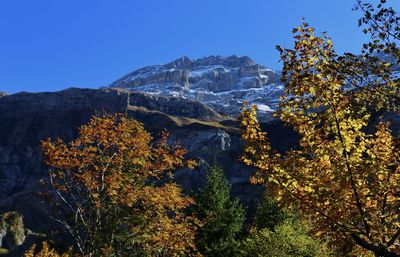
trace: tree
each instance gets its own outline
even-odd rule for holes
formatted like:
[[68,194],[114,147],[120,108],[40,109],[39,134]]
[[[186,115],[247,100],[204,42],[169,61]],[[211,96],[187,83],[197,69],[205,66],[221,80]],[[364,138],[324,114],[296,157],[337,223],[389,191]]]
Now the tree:
[[[194,203],[192,198],[183,196],[179,186],[168,180],[176,167],[194,167],[194,162],[183,158],[186,151],[178,145],[171,146],[167,143],[168,134],[164,131],[159,142],[154,145],[150,135],[139,122],[120,115],[111,115],[93,116],[89,123],[80,128],[78,138],[68,144],[59,139],[53,142],[49,138],[41,143],[46,164],[50,167],[50,181],[54,191],[51,197],[56,213],[53,218],[63,224],[75,241],[78,250],[82,256],[141,256],[145,255],[158,256],[167,256],[190,255],[195,249],[194,240],[196,219],[185,214],[186,208]],[[165,183],[160,179],[167,179]]]
[[266,228],[273,231],[276,226],[281,224],[286,221],[295,219],[295,215],[291,213],[286,209],[279,207],[278,203],[271,197],[270,193],[266,190],[263,197],[261,202],[257,208],[255,217],[254,222],[254,226],[258,229],[262,229]]
[[196,240],[199,251],[205,256],[234,256],[238,254],[239,243],[238,238],[242,231],[245,218],[245,211],[237,199],[230,196],[230,186],[221,168],[217,167],[212,167],[207,176],[207,182],[205,186],[201,191],[197,198],[197,204],[195,208],[196,216],[203,222],[203,226],[197,230]]
[[[256,117],[256,106],[243,108],[241,123],[244,128],[242,137],[246,144],[244,151],[243,160],[246,164],[257,167],[258,171],[252,178],[252,183],[267,183],[274,195],[282,205],[299,209],[304,216],[313,221],[317,235],[331,237],[337,245],[341,246],[343,252],[349,252],[354,245],[358,246],[355,251],[371,251],[377,256],[400,256],[400,219],[400,155],[399,140],[391,135],[389,122],[378,121],[374,129],[367,129],[370,123],[371,107],[377,111],[391,109],[389,104],[397,95],[398,82],[391,76],[387,76],[391,65],[380,61],[360,67],[364,59],[373,60],[369,56],[357,58],[350,55],[340,57],[335,53],[331,39],[325,35],[315,36],[314,29],[304,22],[301,26],[293,30],[295,41],[294,49],[283,49],[278,47],[284,65],[282,79],[285,83],[285,89],[276,116],[293,128],[300,135],[299,148],[290,150],[283,154],[274,151],[269,143],[266,133],[262,131]],[[357,73],[362,70],[368,70],[372,73]],[[366,94],[370,97],[372,104],[367,101]]]

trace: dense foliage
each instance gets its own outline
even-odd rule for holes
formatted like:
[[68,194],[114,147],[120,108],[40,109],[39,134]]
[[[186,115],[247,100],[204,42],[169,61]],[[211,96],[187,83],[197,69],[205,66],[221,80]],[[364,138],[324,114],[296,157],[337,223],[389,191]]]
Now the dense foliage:
[[243,244],[243,252],[241,256],[252,257],[279,257],[283,256],[288,257],[319,257],[330,256],[326,246],[313,238],[309,235],[301,223],[293,221],[286,221],[277,226],[272,230],[266,228],[260,229],[253,228],[250,232],[250,236],[246,238]]
[[256,214],[254,220],[254,226],[258,229],[262,229],[266,228],[272,230],[277,226],[281,224],[287,220],[292,220],[296,218],[294,214],[290,212],[286,209],[279,207],[277,202],[273,198],[267,190],[266,190],[263,197],[261,202],[256,210]]
[[267,193],[258,209],[253,228],[247,234],[244,230],[245,210],[236,198],[230,197],[230,186],[221,168],[213,167],[208,171],[206,184],[199,192],[195,200],[182,194],[180,188],[169,180],[173,168],[186,166],[193,167],[194,161],[184,161],[185,150],[177,145],[173,146],[167,145],[167,136],[165,132],[158,143],[154,144],[149,134],[139,122],[120,115],[93,116],[90,122],[80,128],[80,136],[68,144],[58,140],[54,142],[49,139],[43,142],[43,151],[46,162],[51,168],[50,179],[54,192],[50,195],[55,212],[53,218],[62,224],[75,241],[75,250],[73,254],[69,252],[62,255],[45,243],[38,249],[34,246],[26,252],[25,256],[131,256],[253,256],[257,252],[259,256],[322,256],[324,246],[310,236],[301,222],[291,213],[280,208],[277,204]]
[[278,257],[282,256],[293,257],[298,257],[313,256],[317,257],[332,256],[326,244],[317,240],[311,236],[305,223],[300,220],[298,216],[286,209],[279,207],[276,201],[269,195],[267,190],[260,204],[257,209],[253,227],[249,230],[249,235],[243,240],[241,256]]

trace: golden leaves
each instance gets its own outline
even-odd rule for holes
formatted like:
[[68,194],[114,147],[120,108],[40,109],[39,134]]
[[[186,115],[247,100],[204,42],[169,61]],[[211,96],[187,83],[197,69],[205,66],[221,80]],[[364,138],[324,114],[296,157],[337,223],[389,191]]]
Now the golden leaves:
[[[316,229],[320,234],[329,235],[338,240],[343,237],[343,232],[355,233],[364,237],[371,243],[385,245],[397,232],[398,228],[393,225],[400,217],[400,192],[399,188],[400,168],[400,153],[399,142],[391,134],[388,123],[379,122],[374,133],[366,133],[370,118],[363,96],[345,90],[346,82],[342,73],[343,63],[333,50],[332,41],[325,35],[319,37],[314,34],[314,29],[304,25],[294,30],[295,45],[293,49],[279,49],[284,66],[282,79],[287,82],[285,92],[281,99],[279,108],[275,115],[300,134],[300,149],[287,151],[283,156],[272,150],[265,134],[258,123],[256,109],[245,104],[241,113],[242,139],[246,142],[242,159],[245,164],[256,167],[259,171],[251,178],[250,183],[266,183],[281,203],[299,209],[315,223]],[[388,245],[387,248],[400,250],[400,246]],[[352,72],[352,66],[347,66],[348,72]]]
[[[110,226],[106,230],[116,234],[119,227],[124,226],[136,234],[134,241],[151,254],[165,254],[172,256],[191,252],[194,248],[195,218],[188,216],[184,213],[185,209],[193,203],[193,199],[183,195],[178,185],[167,181],[176,168],[183,167],[194,168],[197,163],[193,160],[185,160],[184,155],[188,152],[178,144],[168,145],[168,135],[166,131],[162,132],[160,140],[153,144],[153,139],[140,122],[128,118],[122,115],[111,115],[95,116],[86,124],[81,127],[79,137],[68,144],[58,140],[52,142],[49,138],[41,143],[46,164],[52,168],[52,185],[61,193],[67,197],[73,195],[80,212],[86,211],[83,215],[101,215],[102,211],[106,217],[116,214],[106,212],[107,210],[122,209],[127,209],[123,217],[115,217],[118,221],[106,219],[99,223],[88,224],[86,237],[91,235],[93,227]],[[101,247],[107,251],[113,251],[112,246],[105,242]],[[137,224],[138,217],[144,218],[145,222],[141,225]],[[161,178],[167,178],[166,182],[160,183]],[[112,222],[123,222],[117,226]],[[93,222],[101,220],[98,216]],[[161,185],[153,186],[154,182]],[[93,240],[97,240],[93,235]]]
[[72,255],[68,253],[60,254],[56,251],[55,250],[50,248],[47,242],[43,242],[42,245],[42,247],[39,252],[35,249],[37,248],[35,244],[26,252],[24,253],[24,257],[67,257],[72,256]]

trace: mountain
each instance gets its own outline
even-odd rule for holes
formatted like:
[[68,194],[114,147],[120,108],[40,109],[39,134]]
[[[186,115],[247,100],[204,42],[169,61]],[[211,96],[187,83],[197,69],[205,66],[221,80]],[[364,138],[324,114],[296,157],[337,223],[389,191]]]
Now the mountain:
[[123,88],[138,92],[143,92],[154,95],[178,97],[184,99],[189,99],[194,101],[198,101],[209,106],[222,115],[233,117],[237,117],[244,100],[256,104],[263,117],[271,119],[270,113],[273,111],[283,91],[283,86],[280,82],[280,73],[267,68],[254,62],[253,60],[246,56],[240,57],[234,55],[229,57],[213,56],[192,60],[187,57],[183,57],[164,65],[157,65],[145,67],[132,72],[124,76],[111,84],[110,87],[117,88]]
[[[40,142],[46,138],[60,138],[68,142],[77,136],[79,126],[87,122],[93,114],[100,112],[123,113],[142,122],[155,138],[165,127],[170,133],[171,142],[178,141],[189,151],[187,157],[196,159],[200,167],[193,171],[182,169],[175,172],[175,179],[187,193],[191,193],[205,182],[205,169],[211,165],[218,164],[224,168],[225,173],[232,185],[232,191],[249,209],[251,214],[262,191],[262,187],[250,185],[248,180],[252,170],[242,164],[239,160],[242,149],[239,124],[237,118],[243,100],[264,104],[261,108],[267,117],[282,89],[279,83],[279,74],[253,62],[250,58],[233,56],[229,57],[212,56],[195,60],[184,57],[167,64],[146,67],[133,72],[116,81],[109,87],[98,89],[85,89],[71,88],[57,92],[4,94],[0,92],[0,213],[16,211],[24,215],[25,226],[33,231],[47,233],[52,223],[47,217],[45,205],[37,195],[39,191],[48,190],[39,183],[48,179],[48,168],[43,165],[41,157]],[[289,129],[270,117],[265,119],[263,125],[268,131],[274,147],[282,150],[292,147],[297,141],[296,135]],[[0,232],[0,250],[2,246],[2,236]]]

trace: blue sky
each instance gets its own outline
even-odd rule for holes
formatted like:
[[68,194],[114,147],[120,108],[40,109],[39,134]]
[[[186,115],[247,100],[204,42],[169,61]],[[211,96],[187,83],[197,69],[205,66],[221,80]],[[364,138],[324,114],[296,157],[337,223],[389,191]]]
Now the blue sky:
[[[260,64],[276,69],[281,67],[275,45],[290,47],[292,43],[291,28],[299,26],[302,16],[319,31],[327,31],[338,51],[358,52],[362,43],[366,39],[357,27],[357,20],[361,13],[351,11],[355,0],[337,0],[333,1],[309,0],[141,0],[0,0],[0,90],[12,93],[23,91],[33,92],[46,91],[55,91],[73,86],[94,88],[108,85],[121,76],[135,69],[148,65],[165,63],[185,55],[191,58],[197,58],[210,55],[248,55]],[[389,0],[396,10],[400,9],[400,1]]]

